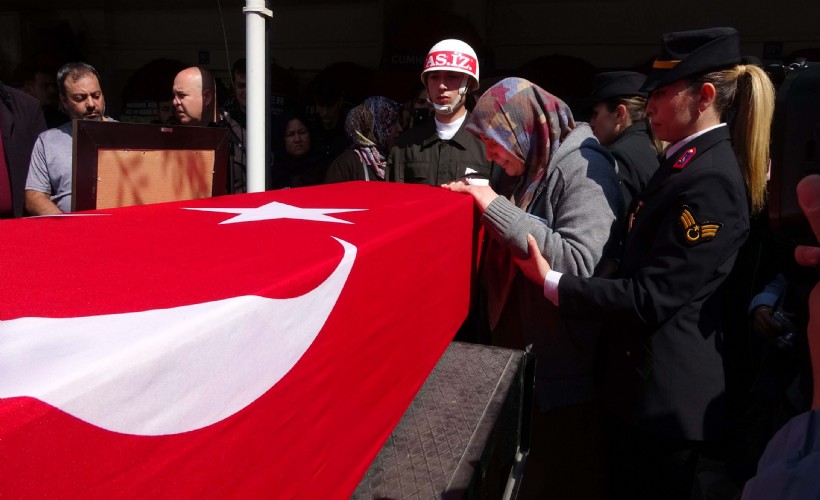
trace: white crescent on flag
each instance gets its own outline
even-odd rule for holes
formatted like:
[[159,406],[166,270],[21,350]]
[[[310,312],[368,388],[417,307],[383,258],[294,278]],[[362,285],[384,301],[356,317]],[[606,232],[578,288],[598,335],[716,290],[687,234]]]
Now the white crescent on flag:
[[[246,296],[163,309],[85,317],[61,318],[20,318],[0,322],[0,398],[27,396],[39,399],[91,424],[115,432],[139,435],[164,435],[196,430],[224,419],[244,408],[276,384],[297,362],[308,349],[324,325],[344,287],[358,251],[351,243],[335,238],[342,246],[345,253],[333,273],[316,288],[300,296],[286,299]],[[298,208],[277,204],[291,209],[285,217],[299,219]]]

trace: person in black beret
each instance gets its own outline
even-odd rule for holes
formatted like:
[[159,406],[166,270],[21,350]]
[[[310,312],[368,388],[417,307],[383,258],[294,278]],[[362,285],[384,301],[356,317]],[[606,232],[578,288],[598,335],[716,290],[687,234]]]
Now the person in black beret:
[[[656,138],[670,143],[655,175],[632,205],[622,261],[616,278],[583,278],[550,270],[550,255],[542,256],[531,240],[529,258],[516,260],[525,275],[544,287],[545,296],[559,307],[563,317],[599,317],[607,323],[607,345],[602,379],[610,459],[611,498],[650,499],[691,499],[696,464],[703,453],[708,453],[726,434],[723,322],[723,285],[749,232],[750,215],[761,210],[765,196],[770,130],[776,92],[760,67],[742,65],[738,31],[727,27],[664,34],[661,41],[661,50],[641,90],[648,92],[647,115]],[[733,117],[731,131],[724,120],[729,114]]]
[[592,107],[592,114],[589,122],[594,134],[601,144],[607,148],[616,160],[624,198],[624,208],[628,211],[631,202],[643,189],[658,167],[658,150],[646,120],[645,110],[647,93],[640,90],[647,78],[644,74],[631,71],[613,71],[596,74],[593,83],[593,91],[590,100]]

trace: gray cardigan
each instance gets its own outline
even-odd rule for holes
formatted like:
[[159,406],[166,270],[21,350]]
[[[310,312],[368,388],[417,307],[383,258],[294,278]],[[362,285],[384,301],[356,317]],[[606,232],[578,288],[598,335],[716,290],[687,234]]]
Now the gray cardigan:
[[[617,237],[616,214],[621,213],[622,199],[615,163],[610,154],[597,142],[588,124],[580,123],[565,139],[550,160],[547,172],[526,213],[501,195],[489,205],[482,216],[482,221],[491,237],[499,241],[513,253],[523,256],[527,254],[526,234],[532,234],[554,271],[587,277],[594,274],[608,242]],[[493,334],[494,340],[503,345],[521,348],[506,341],[513,338],[531,345],[537,357],[536,380],[536,399],[541,410],[589,401],[594,396],[593,374],[600,324],[595,321],[564,320],[560,318],[558,309],[544,297],[542,286],[531,283],[519,271],[503,309],[502,318]]]

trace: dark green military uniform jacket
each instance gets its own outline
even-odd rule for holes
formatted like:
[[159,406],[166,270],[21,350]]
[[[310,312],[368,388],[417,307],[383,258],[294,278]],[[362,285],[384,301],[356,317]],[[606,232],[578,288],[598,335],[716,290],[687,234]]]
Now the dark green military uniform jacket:
[[388,159],[388,180],[395,182],[425,184],[436,186],[453,181],[466,175],[472,175],[489,178],[493,164],[486,159],[484,142],[464,129],[468,116],[451,140],[441,140],[436,133],[435,120],[428,120],[417,126],[409,129],[400,136]]

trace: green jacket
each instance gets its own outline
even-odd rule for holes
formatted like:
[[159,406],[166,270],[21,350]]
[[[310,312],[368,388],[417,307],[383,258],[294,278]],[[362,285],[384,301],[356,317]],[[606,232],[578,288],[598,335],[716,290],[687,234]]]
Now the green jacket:
[[388,159],[388,180],[395,182],[431,185],[436,186],[453,181],[468,174],[489,178],[494,164],[486,159],[484,142],[464,129],[465,120],[453,138],[447,141],[439,139],[435,126],[435,120],[431,119],[404,132],[399,138]]

